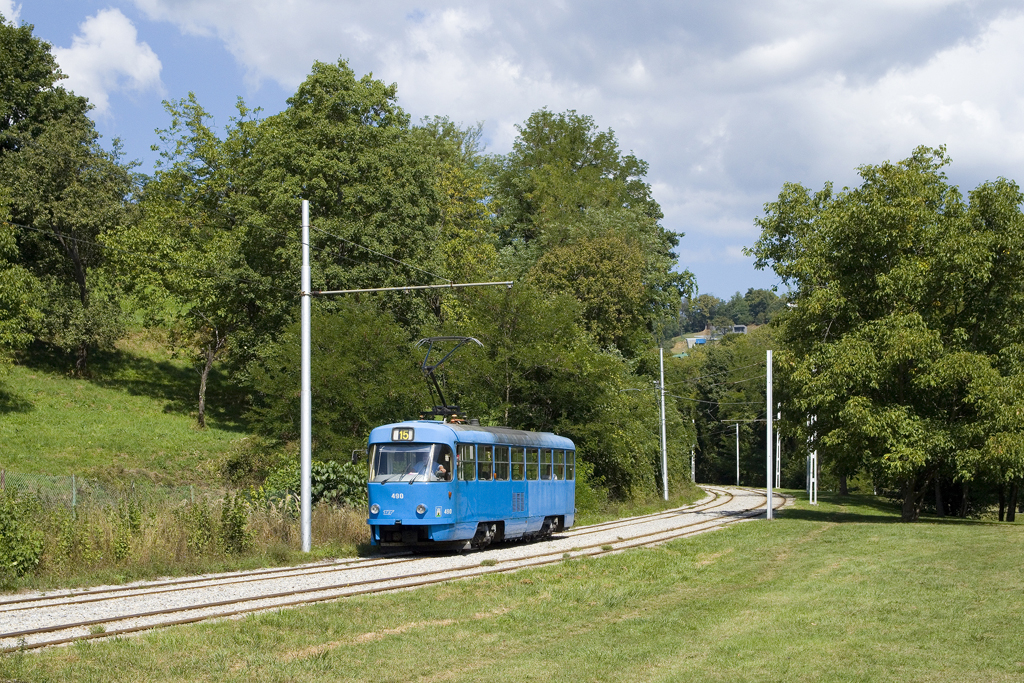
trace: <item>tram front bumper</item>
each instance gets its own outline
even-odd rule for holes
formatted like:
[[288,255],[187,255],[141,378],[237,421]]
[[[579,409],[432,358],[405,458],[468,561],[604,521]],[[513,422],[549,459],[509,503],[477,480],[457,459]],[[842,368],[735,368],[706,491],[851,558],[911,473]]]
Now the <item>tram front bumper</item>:
[[432,543],[449,541],[453,539],[455,532],[455,524],[433,524],[429,525],[415,524],[400,524],[396,525],[372,525],[372,539],[374,543],[383,545],[400,544]]

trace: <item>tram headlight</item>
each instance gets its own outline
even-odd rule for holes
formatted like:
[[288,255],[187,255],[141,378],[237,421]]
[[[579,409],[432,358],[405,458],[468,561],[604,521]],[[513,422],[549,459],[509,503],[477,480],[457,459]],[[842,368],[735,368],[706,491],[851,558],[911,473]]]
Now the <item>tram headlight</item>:
[[422,504],[417,505],[416,510],[417,514],[421,515],[425,514],[427,508],[424,504],[420,503]]
[[380,506],[375,503],[371,505],[369,509],[371,514],[375,515],[378,514],[380,510]]

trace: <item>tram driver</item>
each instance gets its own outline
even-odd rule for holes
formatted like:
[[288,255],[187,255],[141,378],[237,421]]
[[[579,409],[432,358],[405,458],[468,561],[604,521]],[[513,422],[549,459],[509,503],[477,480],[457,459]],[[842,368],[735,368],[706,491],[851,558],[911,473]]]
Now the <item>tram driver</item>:
[[[406,469],[406,474],[413,474],[422,475],[427,472],[427,467],[428,457],[427,453],[421,451],[416,454],[415,461]],[[438,479],[445,479],[446,470],[441,463],[434,463],[432,475]]]

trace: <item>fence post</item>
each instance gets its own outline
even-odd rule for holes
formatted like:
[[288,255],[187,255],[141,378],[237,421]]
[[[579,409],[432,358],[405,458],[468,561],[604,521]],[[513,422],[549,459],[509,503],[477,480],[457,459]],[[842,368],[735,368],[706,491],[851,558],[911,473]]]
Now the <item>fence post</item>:
[[77,494],[76,477],[73,473],[71,478],[72,488],[72,505],[73,511],[76,507],[77,503]]
[[6,489],[5,481],[6,477],[6,469],[0,469],[0,492],[5,491]]
[[190,485],[190,496],[191,504],[193,505],[195,504],[194,493],[194,485]]

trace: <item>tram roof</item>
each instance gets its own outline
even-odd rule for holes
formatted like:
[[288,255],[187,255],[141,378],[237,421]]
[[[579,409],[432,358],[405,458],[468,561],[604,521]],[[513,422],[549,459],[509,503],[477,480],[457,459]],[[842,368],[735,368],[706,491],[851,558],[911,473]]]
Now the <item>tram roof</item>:
[[371,431],[369,443],[391,442],[391,430],[396,427],[412,427],[415,431],[415,442],[449,440],[460,442],[502,444],[551,448],[576,449],[571,439],[548,432],[539,432],[513,429],[505,427],[493,427],[477,425],[444,423],[430,420],[415,420],[380,426]]

